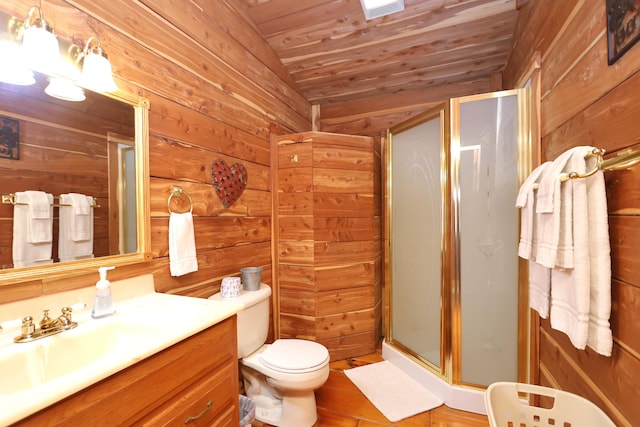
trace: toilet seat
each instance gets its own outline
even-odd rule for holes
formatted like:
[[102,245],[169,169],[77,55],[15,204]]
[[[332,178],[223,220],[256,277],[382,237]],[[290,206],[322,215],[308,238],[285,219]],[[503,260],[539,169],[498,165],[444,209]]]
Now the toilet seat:
[[275,341],[264,350],[259,356],[260,361],[267,367],[275,371],[286,373],[305,373],[315,371],[327,363],[329,359],[329,353],[326,347],[318,343],[312,341],[299,339],[280,339]]

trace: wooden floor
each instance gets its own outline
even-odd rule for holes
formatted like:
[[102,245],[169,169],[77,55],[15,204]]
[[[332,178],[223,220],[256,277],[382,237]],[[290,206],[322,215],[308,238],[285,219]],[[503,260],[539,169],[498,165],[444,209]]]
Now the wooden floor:
[[[381,361],[383,360],[379,350],[376,354],[332,362],[329,378],[323,387],[316,391],[316,397],[319,417],[315,427],[380,427],[384,426],[415,427],[489,427],[487,416],[451,409],[444,405],[434,409],[403,420],[396,423],[392,423],[384,417],[346,376],[343,370]],[[272,427],[256,420],[252,423],[252,427]]]

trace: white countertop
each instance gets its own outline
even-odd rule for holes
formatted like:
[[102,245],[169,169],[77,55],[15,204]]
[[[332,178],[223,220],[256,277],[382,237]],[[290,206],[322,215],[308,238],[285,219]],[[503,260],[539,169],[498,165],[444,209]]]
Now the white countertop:
[[[95,286],[19,302],[0,305],[0,322],[4,328],[0,335],[0,426],[13,423],[183,340],[237,313],[243,307],[232,300],[219,301],[157,293],[153,290],[153,275],[146,275],[112,283],[113,297],[116,308],[115,315],[96,320],[90,316]],[[36,325],[40,320],[44,309],[50,309],[50,318],[58,318],[62,306],[75,306],[73,318],[79,325],[74,329],[28,343],[14,343],[13,338],[20,334],[20,322],[15,320],[31,314]]]

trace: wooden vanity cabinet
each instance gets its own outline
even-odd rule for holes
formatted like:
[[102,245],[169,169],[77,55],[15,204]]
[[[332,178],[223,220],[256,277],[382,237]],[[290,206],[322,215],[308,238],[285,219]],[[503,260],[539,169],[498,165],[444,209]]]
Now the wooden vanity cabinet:
[[[15,425],[35,426],[162,426],[166,425],[197,426],[239,426],[238,379],[236,331],[236,315],[227,319],[75,394],[20,421]],[[185,425],[187,419],[192,420]]]

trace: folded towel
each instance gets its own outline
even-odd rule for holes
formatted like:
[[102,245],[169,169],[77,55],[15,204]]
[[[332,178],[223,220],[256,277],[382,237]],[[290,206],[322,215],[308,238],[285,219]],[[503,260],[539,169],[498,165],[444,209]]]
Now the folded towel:
[[169,248],[170,272],[172,276],[180,276],[198,270],[194,232],[192,212],[180,213],[175,213],[171,212],[169,220]]
[[[47,264],[52,262],[52,258],[53,196],[45,193],[46,204],[49,210],[49,219],[33,219],[31,215],[31,210],[32,206],[29,201],[40,197],[32,197],[34,192],[17,192],[15,196],[16,205],[14,207],[13,228],[12,249],[13,263],[15,267],[25,267],[33,265]],[[36,214],[43,216],[42,211]]]
[[[570,210],[572,206],[570,190],[562,186],[563,173],[568,172],[567,164],[574,153],[579,153],[578,157],[584,160],[584,156],[591,151],[593,147],[578,146],[568,150],[560,155],[545,171],[540,181],[536,198],[536,212],[541,215],[536,216],[536,234],[534,238],[537,242],[533,250],[536,254],[535,259],[539,264],[549,268],[559,267],[564,268],[571,268],[573,258],[570,246],[566,245],[571,239],[563,233],[571,231],[571,214]],[[559,248],[561,252],[561,257],[558,257]]]
[[535,260],[536,254],[533,250],[537,244],[535,231],[537,220],[536,205],[535,191],[537,182],[540,180],[545,171],[553,162],[545,162],[532,171],[520,188],[516,201],[516,207],[521,207],[521,227],[520,240],[518,250],[518,255],[523,258],[529,260],[529,307],[536,310],[541,317],[546,319],[549,315],[550,289],[550,278],[551,274],[550,269],[539,264]]
[[603,172],[601,171],[586,179],[587,191],[589,242],[590,289],[589,332],[587,345],[601,355],[611,356],[613,344],[612,333],[610,326],[611,302],[611,264],[606,193]]
[[[552,328],[564,332],[576,348],[581,349],[586,348],[589,325],[590,287],[589,246],[589,235],[587,193],[587,179],[575,179],[562,183],[562,191],[567,194],[566,200],[571,212],[569,227],[573,229],[572,236],[572,247],[573,268],[561,269],[557,268],[552,270],[551,277],[551,307],[550,316]],[[574,150],[567,164],[567,168],[581,174],[585,173],[586,169],[585,155],[589,151],[581,150]]]
[[554,212],[554,208],[560,206],[555,202],[559,202],[556,190],[560,190],[560,182],[558,178],[564,171],[567,163],[571,157],[573,152],[582,147],[574,147],[564,152],[554,160],[551,165],[547,168],[544,174],[540,180],[536,197],[536,212],[541,213],[550,213]]
[[550,269],[539,264],[532,260],[529,260],[529,304],[530,308],[536,310],[540,316],[545,319],[549,316],[551,277],[551,269]]
[[21,203],[27,203],[29,215],[27,223],[28,231],[27,238],[30,243],[35,243],[52,242],[53,197],[42,191],[31,191],[29,190],[22,193],[16,193],[16,197],[20,194]]
[[71,204],[73,208],[75,215],[89,215],[91,210],[92,198],[87,196],[83,194],[75,193],[69,193],[71,200]]
[[550,313],[551,327],[565,333],[576,349],[584,349],[587,343],[589,324],[589,300],[588,285],[585,292],[584,282],[588,282],[588,267],[579,266],[575,269],[560,270],[556,269],[551,270],[551,306]]
[[68,200],[73,210],[71,215],[72,223],[72,237],[73,241],[85,241],[93,238],[93,219],[92,210],[93,199],[90,197],[83,194],[75,193],[69,193],[65,199]]
[[52,204],[51,200],[45,192],[41,191],[36,191],[28,190],[24,192],[28,201],[29,207],[29,212],[32,219],[52,219]]
[[[89,207],[87,215],[75,214],[94,200],[91,197],[75,193],[60,194],[59,223],[58,250],[58,255],[61,262],[92,258],[94,250],[93,246],[94,216],[93,209]],[[80,205],[80,208],[76,208],[75,205]]]
[[521,208],[521,230],[518,251],[518,255],[526,260],[531,257],[533,244],[535,223],[534,220],[536,214],[535,209],[535,200],[534,193],[535,185],[545,170],[552,162],[545,162],[534,169],[521,186],[516,201],[516,207]]

